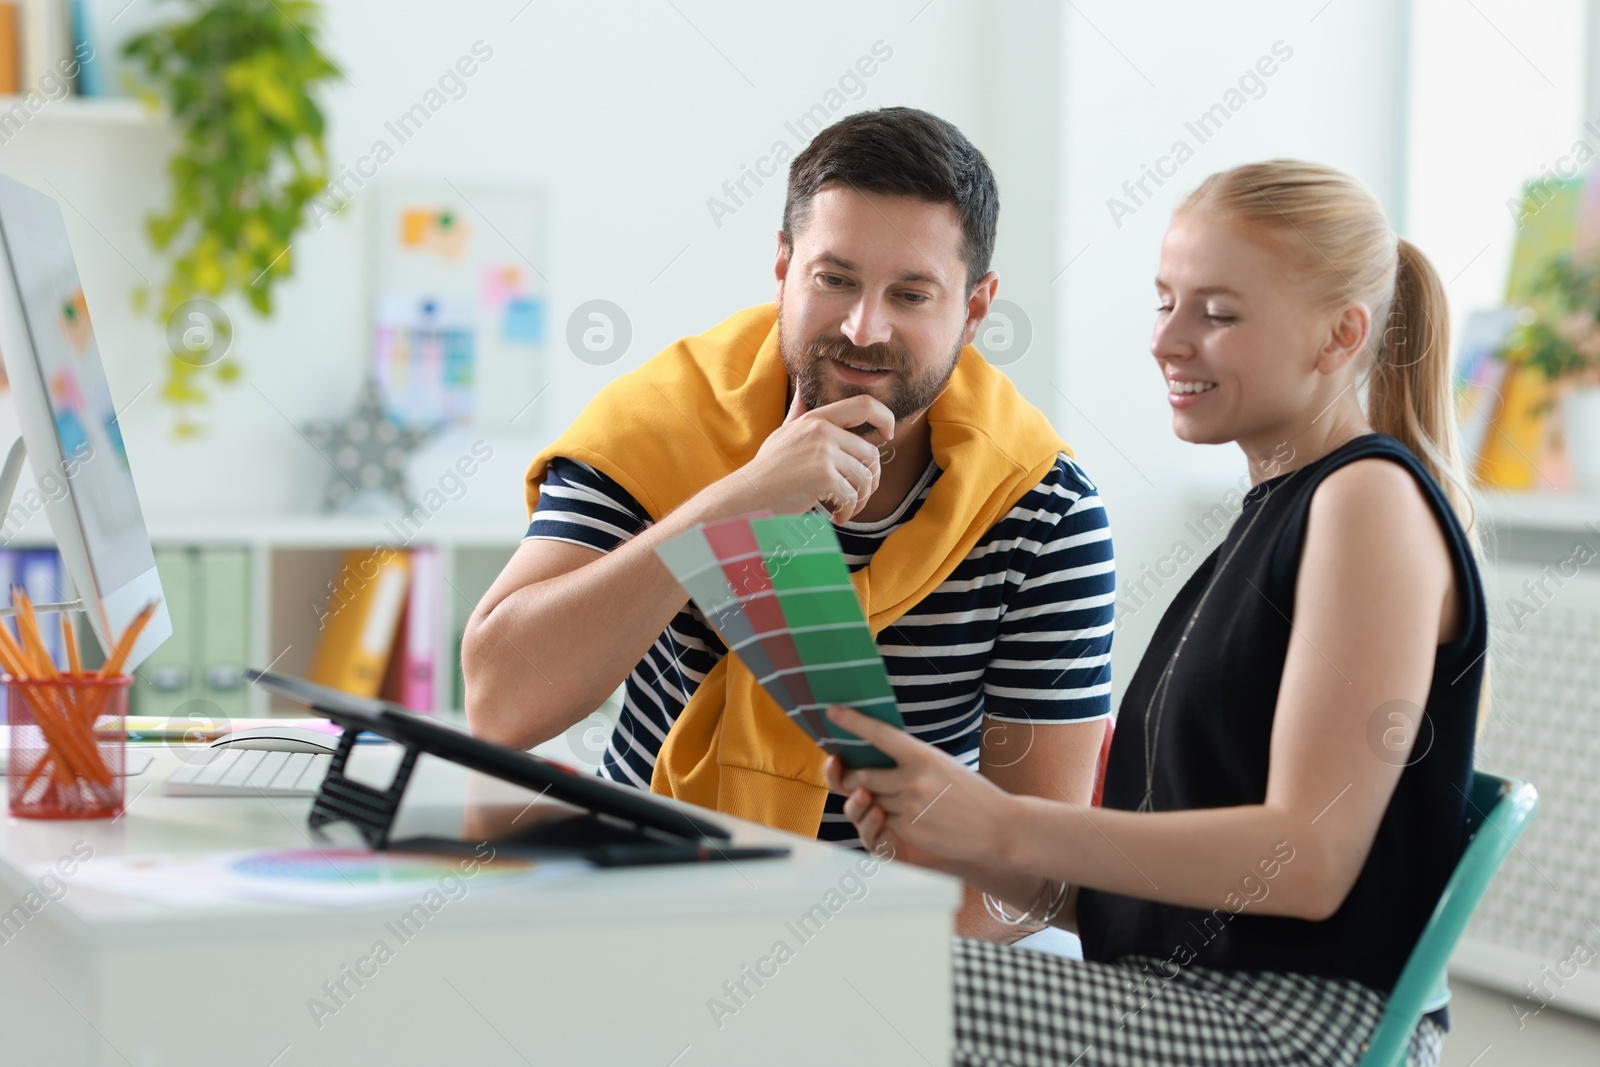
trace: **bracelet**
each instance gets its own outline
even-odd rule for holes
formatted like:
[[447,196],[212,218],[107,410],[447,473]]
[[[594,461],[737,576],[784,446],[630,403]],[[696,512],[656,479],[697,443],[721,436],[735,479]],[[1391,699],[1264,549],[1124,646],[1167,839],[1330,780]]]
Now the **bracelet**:
[[1063,910],[1070,894],[1070,885],[1066,881],[1057,882],[1057,890],[1048,908],[1038,921],[1046,925],[1050,924]]
[[[991,917],[1004,925],[1019,926],[1034,922],[1047,924],[1059,914],[1065,905],[1070,889],[1069,883],[1046,878],[1042,883],[1040,891],[1026,910],[1015,916],[1009,914],[1004,903],[985,891],[983,898],[986,910]],[[1048,895],[1049,901],[1042,914],[1034,919],[1034,913]]]

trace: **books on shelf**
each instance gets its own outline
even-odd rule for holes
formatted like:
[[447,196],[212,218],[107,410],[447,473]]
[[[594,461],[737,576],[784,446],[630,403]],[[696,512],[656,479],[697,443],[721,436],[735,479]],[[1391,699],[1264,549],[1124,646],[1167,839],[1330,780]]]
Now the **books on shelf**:
[[[267,568],[257,575],[257,548],[222,543],[188,544],[157,541],[153,553],[172,624],[172,634],[138,667],[130,694],[130,714],[184,722],[191,731],[267,713],[267,705],[243,676],[247,666],[269,662],[296,646],[309,678],[347,691],[382,698],[420,712],[463,706],[458,653],[452,661],[450,637],[459,645],[459,621],[451,622],[445,592],[448,548],[432,545],[347,551],[295,547],[284,551],[311,564],[278,562],[288,589],[255,588],[261,579],[273,582],[273,549],[267,548]],[[39,605],[71,601],[78,596],[55,548],[27,545],[0,548],[0,593],[16,583]],[[90,627],[77,627],[80,660],[91,669],[103,662],[103,653]],[[41,632],[54,661],[64,670],[69,660],[53,612]],[[320,583],[323,595],[305,598]]]
[[[72,600],[75,596],[70,578],[62,565],[59,554],[53,548],[33,548],[13,549],[8,548],[0,550],[0,598],[9,601],[9,589],[14,585],[21,586],[36,605],[59,603]],[[66,664],[65,647],[57,620],[52,613],[41,620],[41,635],[53,661],[60,667]]]
[[7,104],[14,123],[19,120],[15,110],[20,105],[37,112],[40,102],[71,96],[94,98],[126,95],[133,62],[120,55],[124,41],[175,16],[162,5],[151,3],[135,5],[126,0],[0,0],[0,96],[19,96],[24,100]]
[[[70,584],[57,550],[48,548],[29,548],[16,552],[14,574],[6,583],[21,586],[34,604],[60,603],[71,599]],[[54,663],[59,666],[66,663],[64,640],[57,620],[50,618],[41,630],[44,645]]]
[[27,96],[31,94],[52,100],[80,92],[84,61],[93,57],[94,50],[85,37],[84,0],[18,0],[0,5],[0,39],[10,38],[10,55],[0,54],[0,76],[0,94]]

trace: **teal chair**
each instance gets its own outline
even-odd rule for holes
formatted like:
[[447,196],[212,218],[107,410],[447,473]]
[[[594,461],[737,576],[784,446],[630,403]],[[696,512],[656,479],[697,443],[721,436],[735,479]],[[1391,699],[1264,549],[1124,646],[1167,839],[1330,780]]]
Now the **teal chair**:
[[1529,782],[1476,772],[1467,811],[1468,843],[1426,926],[1399,977],[1379,1023],[1360,1061],[1361,1067],[1399,1067],[1403,1065],[1410,1038],[1425,1013],[1444,1007],[1450,999],[1446,970],[1447,961],[1473,911],[1499,867],[1531,819],[1539,803],[1536,789]]

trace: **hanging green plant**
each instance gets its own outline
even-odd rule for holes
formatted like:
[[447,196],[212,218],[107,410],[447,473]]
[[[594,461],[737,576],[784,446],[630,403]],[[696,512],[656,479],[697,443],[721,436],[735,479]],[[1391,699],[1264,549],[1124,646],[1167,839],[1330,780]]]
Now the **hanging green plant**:
[[193,412],[207,400],[206,381],[232,382],[242,373],[238,357],[231,352],[232,326],[211,301],[236,294],[261,316],[271,315],[273,287],[292,272],[292,240],[307,220],[307,206],[326,186],[325,118],[312,93],[320,83],[341,74],[315,43],[319,6],[313,0],[178,0],[190,9],[186,17],[131,38],[122,49],[139,70],[137,89],[150,105],[165,107],[182,138],[169,166],[171,194],[167,208],[146,218],[148,238],[169,263],[165,281],[135,291],[135,306],[166,325],[170,351],[162,397],[177,409],[176,434],[193,437],[204,431]]

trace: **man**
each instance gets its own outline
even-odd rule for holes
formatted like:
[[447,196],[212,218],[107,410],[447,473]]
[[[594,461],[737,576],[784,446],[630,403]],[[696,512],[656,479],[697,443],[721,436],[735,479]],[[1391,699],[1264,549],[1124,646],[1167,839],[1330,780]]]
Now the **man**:
[[[462,651],[468,716],[476,734],[527,747],[564,732],[626,682],[625,705],[600,769],[607,777],[831,841],[858,844],[839,795],[826,793],[822,753],[760,688],[655,556],[655,546],[694,526],[761,510],[795,514],[820,506],[830,513],[909,731],[962,759],[1008,790],[1087,802],[1110,708],[1109,660],[1114,592],[1111,541],[1097,493],[1042,414],[970,346],[999,286],[989,267],[999,208],[987,161],[952,125],[921,111],[897,108],[854,115],[821,132],[792,162],[775,263],[777,305],[747,309],[702,336],[684,339],[610,384],[528,471],[529,534],[469,620]],[[1020,932],[993,922],[970,891],[957,926],[963,934],[1009,940]]]

